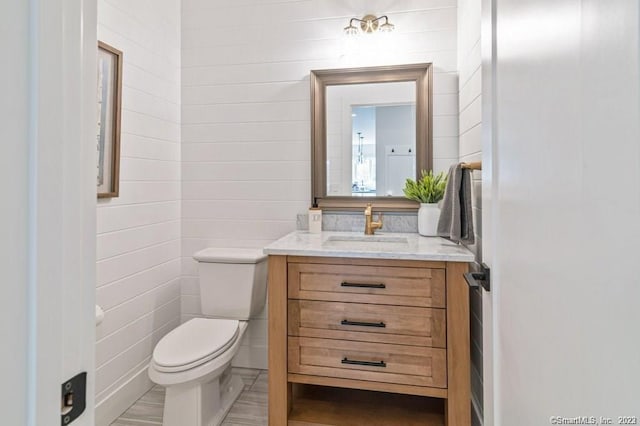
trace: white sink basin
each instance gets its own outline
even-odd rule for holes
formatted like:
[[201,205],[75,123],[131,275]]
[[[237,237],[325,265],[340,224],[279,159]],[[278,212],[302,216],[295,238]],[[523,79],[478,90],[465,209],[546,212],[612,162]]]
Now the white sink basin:
[[323,246],[330,248],[338,248],[347,249],[351,248],[363,250],[399,249],[407,248],[409,244],[408,239],[405,237],[396,236],[376,235],[369,236],[365,235],[331,235],[323,242]]

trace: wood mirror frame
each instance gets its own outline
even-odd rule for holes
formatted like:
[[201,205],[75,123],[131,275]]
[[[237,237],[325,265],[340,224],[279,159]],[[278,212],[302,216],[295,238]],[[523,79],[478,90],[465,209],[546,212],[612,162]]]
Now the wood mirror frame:
[[312,175],[311,179],[312,191],[312,204],[317,203],[322,210],[355,210],[364,209],[367,203],[372,203],[377,211],[405,211],[418,210],[418,203],[402,197],[390,197],[378,196],[364,197],[342,196],[327,196],[326,165],[327,152],[326,137],[326,87],[334,85],[403,82],[415,81],[416,85],[416,174],[420,174],[421,170],[432,170],[432,63],[360,68],[313,70],[310,75],[311,91],[311,111]]

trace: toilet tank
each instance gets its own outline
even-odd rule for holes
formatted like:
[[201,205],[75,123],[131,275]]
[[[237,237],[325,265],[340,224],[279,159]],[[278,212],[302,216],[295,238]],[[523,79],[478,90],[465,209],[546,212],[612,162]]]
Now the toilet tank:
[[267,274],[267,257],[261,249],[219,248],[208,248],[195,253],[193,257],[198,263],[199,282],[202,314],[209,317],[231,319],[246,320],[258,314],[264,306],[266,298]]

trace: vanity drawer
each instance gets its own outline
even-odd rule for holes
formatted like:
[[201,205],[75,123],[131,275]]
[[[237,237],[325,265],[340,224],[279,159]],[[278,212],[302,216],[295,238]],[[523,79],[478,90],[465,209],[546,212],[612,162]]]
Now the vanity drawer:
[[444,388],[447,386],[446,369],[446,350],[437,348],[348,341],[340,340],[298,337],[288,337],[288,371],[292,373],[398,384]]
[[406,306],[433,307],[445,308],[445,269],[355,265],[288,263],[288,297],[294,299],[321,300],[332,301],[382,304]]
[[292,336],[312,337],[422,346],[446,348],[446,313],[444,309],[401,306],[301,300],[289,299],[288,304],[288,334]]

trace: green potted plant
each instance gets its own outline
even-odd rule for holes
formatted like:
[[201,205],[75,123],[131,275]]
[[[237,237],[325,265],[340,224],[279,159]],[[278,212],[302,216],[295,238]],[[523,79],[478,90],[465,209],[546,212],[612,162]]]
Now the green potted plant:
[[417,181],[407,178],[403,191],[406,198],[416,201],[420,203],[420,207],[418,211],[418,231],[420,235],[427,236],[437,236],[437,226],[440,214],[438,203],[444,196],[447,180],[447,176],[442,172],[434,175],[432,170],[427,173],[424,169],[420,177]]

